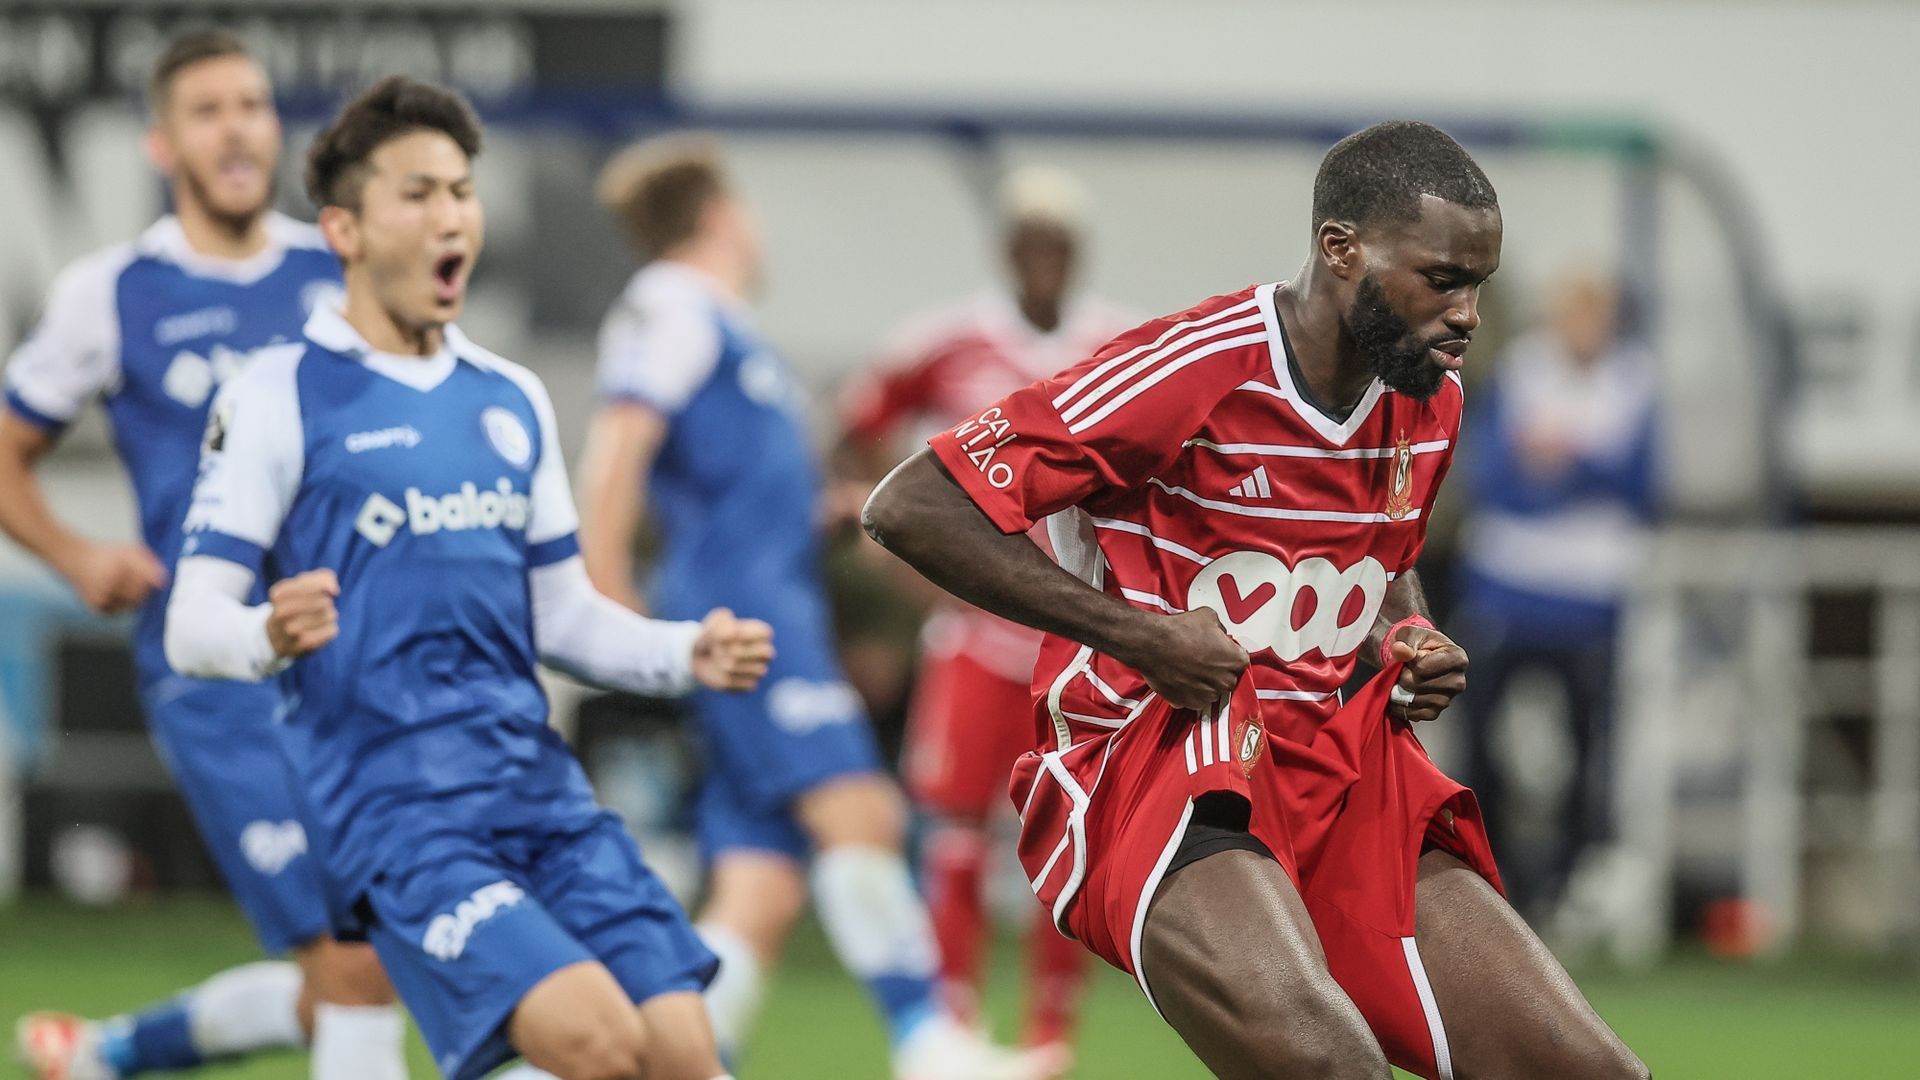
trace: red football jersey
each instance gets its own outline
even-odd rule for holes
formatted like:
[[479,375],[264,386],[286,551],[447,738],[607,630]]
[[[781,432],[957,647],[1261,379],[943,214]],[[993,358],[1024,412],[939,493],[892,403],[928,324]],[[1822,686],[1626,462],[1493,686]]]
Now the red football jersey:
[[[917,319],[897,333],[873,371],[852,384],[844,399],[844,424],[851,437],[874,440],[905,434],[917,441],[961,421],[985,405],[1096,353],[1117,335],[1131,328],[1138,319],[1095,297],[1076,296],[1063,307],[1060,324],[1050,333],[1034,329],[1008,294],[997,289]],[[1040,633],[955,602],[934,613],[924,632],[930,654],[965,655],[1004,677],[1024,681],[1031,676],[1040,641]]]
[[[1015,533],[1070,507],[1049,523],[1061,562],[1108,594],[1163,613],[1210,607],[1251,656],[1259,698],[1295,707],[1266,709],[1272,734],[1303,740],[1337,708],[1336,693],[1350,675],[1391,580],[1415,566],[1435,495],[1450,462],[1464,404],[1460,384],[1451,374],[1427,402],[1396,393],[1375,381],[1344,421],[1323,413],[1299,391],[1269,284],[1214,298],[1121,335],[1091,358],[1009,395],[930,441],[944,466],[1001,529]],[[1058,749],[1124,725],[1143,710],[1152,694],[1137,672],[1076,642],[1048,635],[1034,676],[1042,749]]]

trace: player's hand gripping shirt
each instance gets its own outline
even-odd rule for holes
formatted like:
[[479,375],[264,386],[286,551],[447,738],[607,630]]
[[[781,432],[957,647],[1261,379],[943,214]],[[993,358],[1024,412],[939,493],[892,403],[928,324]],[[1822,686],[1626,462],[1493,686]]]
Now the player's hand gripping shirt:
[[[209,423],[205,464],[188,519],[183,555],[225,558],[273,580],[317,568],[334,569],[340,582],[338,638],[284,671],[288,742],[330,870],[348,898],[359,894],[387,851],[419,841],[436,821],[484,822],[488,828],[566,827],[568,814],[591,815],[595,809],[576,761],[547,723],[548,705],[538,682],[528,574],[577,554],[576,522],[545,389],[533,374],[472,344],[450,325],[442,352],[428,359],[373,353],[338,313],[325,307],[307,324],[305,346],[264,357],[223,391]],[[434,814],[389,810],[432,801]]]
[[[315,228],[275,213],[267,216],[268,247],[244,261],[210,259],[191,250],[177,219],[165,216],[132,243],[110,248],[80,260],[56,278],[39,325],[17,349],[5,371],[6,396],[11,412],[51,434],[63,430],[94,397],[101,397],[137,500],[142,538],[164,565],[171,566],[180,545],[180,526],[190,498],[210,401],[219,385],[265,353],[295,347],[309,312],[326,298],[338,295],[339,264]],[[148,682],[166,672],[160,642],[166,594],[163,589],[141,611],[135,637],[142,680]]]
[[[1092,354],[1138,321],[1118,308],[1092,297],[1076,297],[1063,306],[1060,323],[1051,333],[1034,329],[1009,294],[995,289],[956,306],[913,321],[895,337],[875,371],[854,383],[846,395],[845,426],[852,439],[885,440],[903,431],[917,442],[961,421],[982,407]],[[1041,636],[1038,632],[954,601],[930,617],[923,634],[930,654],[964,655],[1005,678],[1024,681],[1031,675]]]
[[[997,526],[1011,534],[1069,506],[1083,512],[1054,519],[1055,547],[1064,564],[1109,594],[1150,610],[1173,613],[1208,606],[1249,653],[1259,700],[1288,705],[1266,708],[1273,734],[1305,738],[1333,709],[1392,580],[1416,564],[1435,493],[1450,461],[1463,407],[1459,382],[1450,376],[1431,400],[1421,402],[1374,383],[1344,421],[1327,416],[1301,393],[1273,302],[1275,284],[1210,299],[1182,313],[1146,323],[1054,377],[1021,389],[931,440],[940,461]],[[1033,680],[1040,703],[1042,749],[1057,749],[1128,724],[1154,696],[1136,672],[1071,640],[1047,636]],[[1186,747],[1211,761],[1212,746]]]

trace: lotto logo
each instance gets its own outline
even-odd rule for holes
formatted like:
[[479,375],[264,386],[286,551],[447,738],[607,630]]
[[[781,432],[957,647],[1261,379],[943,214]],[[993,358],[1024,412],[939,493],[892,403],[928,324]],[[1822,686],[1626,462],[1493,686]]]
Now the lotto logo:
[[462,955],[475,928],[503,910],[519,905],[525,898],[525,892],[511,881],[502,880],[477,889],[468,899],[460,902],[452,912],[439,914],[429,923],[422,941],[423,951],[441,961],[454,961]]
[[1370,556],[1343,571],[1324,558],[1308,558],[1291,568],[1265,552],[1236,551],[1213,561],[1196,576],[1188,592],[1188,609],[1204,606],[1217,612],[1229,633],[1251,653],[1270,648],[1280,660],[1290,662],[1318,649],[1329,660],[1344,656],[1360,647],[1376,618],[1389,582],[1383,566]]
[[414,486],[404,492],[405,508],[377,492],[369,496],[355,519],[355,531],[377,546],[386,547],[404,524],[415,535],[497,528],[524,530],[530,515],[530,498],[513,490],[511,482],[502,476],[493,489],[482,491],[472,482],[463,483],[459,491],[439,496],[426,495]]

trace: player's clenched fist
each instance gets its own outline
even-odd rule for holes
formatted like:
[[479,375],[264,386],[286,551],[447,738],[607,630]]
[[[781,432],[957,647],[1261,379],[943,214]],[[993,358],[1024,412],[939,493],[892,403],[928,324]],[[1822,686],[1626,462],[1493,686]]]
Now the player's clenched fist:
[[88,544],[79,549],[62,568],[83,603],[92,611],[102,614],[114,614],[137,607],[166,582],[166,571],[151,551],[141,544]]
[[1180,614],[1150,617],[1154,633],[1133,656],[1117,657],[1139,672],[1155,692],[1177,708],[1198,711],[1210,710],[1231,692],[1250,661],[1247,652],[1227,633],[1212,609],[1202,607]]
[[297,658],[312,653],[332,641],[338,634],[338,615],[334,601],[340,589],[337,577],[332,569],[316,569],[275,582],[268,594],[271,611],[267,624],[267,633],[275,653],[280,657]]
[[693,673],[701,684],[711,689],[727,691],[745,691],[753,689],[765,674],[774,655],[772,627],[763,621],[737,618],[727,608],[716,608],[703,621],[693,649]]
[[1406,721],[1421,722],[1436,719],[1466,687],[1467,655],[1463,648],[1437,630],[1429,627],[1407,626],[1389,644],[1391,659],[1405,663],[1397,687],[1413,696],[1401,706]]

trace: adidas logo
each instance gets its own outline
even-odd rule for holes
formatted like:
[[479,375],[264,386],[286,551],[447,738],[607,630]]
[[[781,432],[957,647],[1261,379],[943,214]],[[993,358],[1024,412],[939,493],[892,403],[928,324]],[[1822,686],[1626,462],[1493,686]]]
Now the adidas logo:
[[1267,499],[1272,497],[1272,492],[1265,467],[1261,466],[1230,490],[1231,495],[1248,499]]

